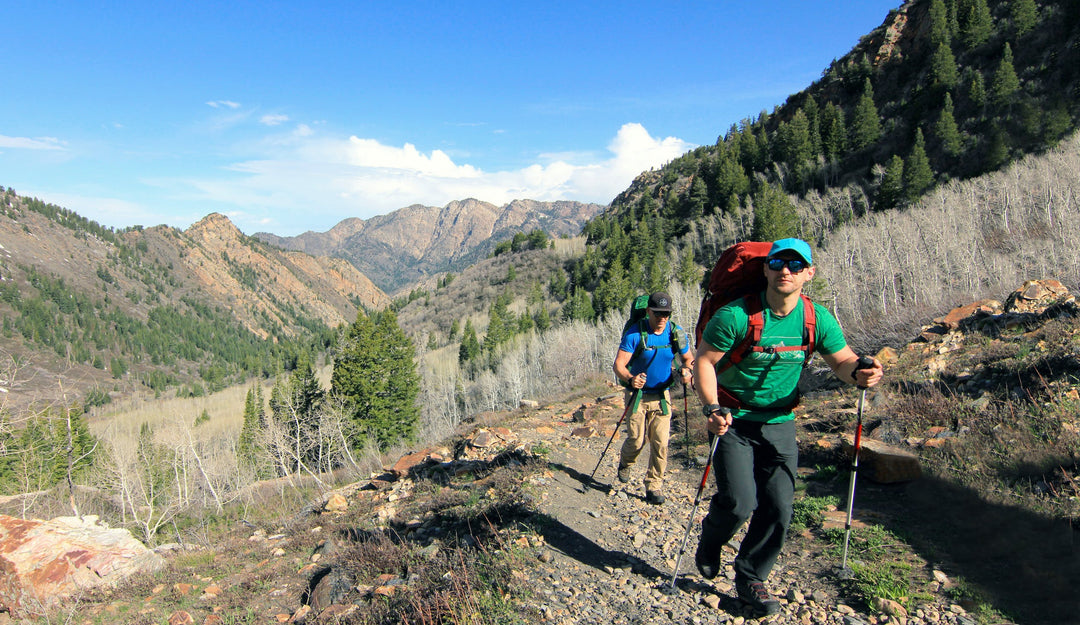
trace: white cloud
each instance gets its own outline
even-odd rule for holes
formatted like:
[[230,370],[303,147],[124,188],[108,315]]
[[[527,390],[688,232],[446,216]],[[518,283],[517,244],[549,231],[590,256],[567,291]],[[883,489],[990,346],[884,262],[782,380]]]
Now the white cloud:
[[9,148],[39,150],[61,150],[65,149],[66,143],[54,137],[40,137],[36,138],[20,137],[13,137],[0,135],[0,148]]
[[241,104],[233,101],[225,100],[206,101],[206,105],[216,108],[223,108],[236,109],[240,108]]
[[457,163],[442,150],[421,151],[412,143],[391,147],[371,138],[325,136],[302,124],[289,132],[266,139],[262,158],[233,163],[227,169],[232,175],[209,179],[164,182],[185,201],[197,203],[234,216],[236,225],[248,233],[264,229],[285,236],[308,230],[326,230],[347,217],[368,218],[414,204],[441,206],[454,200],[473,198],[501,205],[515,199],[566,200],[607,203],[627,187],[638,173],[664,164],[695,146],[679,139],[652,137],[640,123],[623,124],[607,147],[608,154],[572,153],[538,155],[534,164],[516,170],[486,171],[466,163]]
[[259,122],[267,126],[277,126],[288,121],[290,119],[287,115],[281,114],[266,114],[261,117]]

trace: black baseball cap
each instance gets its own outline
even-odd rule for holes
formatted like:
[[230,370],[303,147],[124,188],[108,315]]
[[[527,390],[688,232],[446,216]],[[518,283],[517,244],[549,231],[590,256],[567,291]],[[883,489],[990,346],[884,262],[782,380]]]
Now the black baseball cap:
[[648,302],[648,308],[660,312],[671,312],[671,298],[666,292],[655,292],[650,295]]

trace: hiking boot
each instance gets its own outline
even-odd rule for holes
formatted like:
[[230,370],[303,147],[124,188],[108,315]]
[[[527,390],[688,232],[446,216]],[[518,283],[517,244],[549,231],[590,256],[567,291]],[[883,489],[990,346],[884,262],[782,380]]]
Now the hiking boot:
[[617,471],[617,477],[621,483],[627,483],[631,480],[630,473],[630,465],[624,465],[626,466],[620,464]]
[[654,491],[647,491],[645,499],[646,502],[652,505],[660,505],[664,503],[666,499],[660,492]]
[[703,541],[699,541],[695,554],[695,564],[702,577],[708,580],[714,579],[719,574],[721,566],[719,554],[715,559],[706,554],[703,548]]
[[738,598],[743,604],[749,606],[757,617],[777,614],[780,610],[780,603],[770,595],[763,582],[736,579],[735,585]]

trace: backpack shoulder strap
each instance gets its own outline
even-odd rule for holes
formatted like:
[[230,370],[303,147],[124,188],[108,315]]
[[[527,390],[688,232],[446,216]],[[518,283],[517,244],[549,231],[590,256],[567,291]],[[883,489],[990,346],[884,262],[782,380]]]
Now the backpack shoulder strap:
[[805,352],[804,367],[808,365],[813,355],[816,345],[816,311],[813,303],[807,295],[801,295],[804,306],[804,347]]
[[738,363],[757,346],[761,339],[764,323],[763,308],[760,293],[755,293],[744,296],[745,305],[748,316],[748,324],[747,331],[742,341],[737,345],[731,348],[717,368],[717,375]]

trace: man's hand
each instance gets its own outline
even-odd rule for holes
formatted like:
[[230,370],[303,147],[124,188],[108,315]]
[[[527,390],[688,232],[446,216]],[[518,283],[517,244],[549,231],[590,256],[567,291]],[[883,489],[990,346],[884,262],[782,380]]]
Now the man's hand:
[[708,415],[707,422],[707,429],[714,434],[721,436],[726,433],[732,423],[732,418],[730,409],[722,407]]
[[643,372],[629,379],[630,386],[636,389],[642,389],[646,382],[646,374]]
[[680,372],[681,380],[684,386],[684,387],[692,386],[692,370],[688,367],[685,366],[680,368]]

